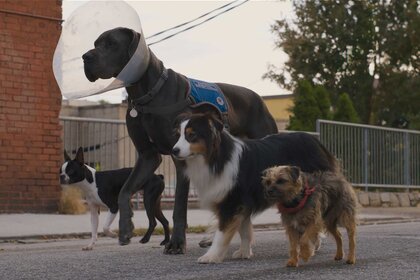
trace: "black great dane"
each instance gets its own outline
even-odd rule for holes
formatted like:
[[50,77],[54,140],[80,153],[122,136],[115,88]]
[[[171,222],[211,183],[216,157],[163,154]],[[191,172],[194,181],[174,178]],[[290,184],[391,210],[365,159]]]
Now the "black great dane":
[[[173,146],[177,140],[173,132],[173,122],[178,114],[194,110],[190,105],[189,92],[190,87],[188,78],[170,69],[165,69],[163,64],[148,48],[150,59],[147,69],[137,82],[127,87],[129,106],[126,116],[126,122],[129,135],[135,146],[139,155],[138,159],[130,176],[120,192],[118,201],[120,210],[119,231],[119,241],[121,245],[129,244],[134,226],[131,220],[133,213],[129,202],[132,194],[138,191],[152,175],[161,162],[161,155],[170,155]],[[260,138],[277,132],[276,124],[262,100],[256,93],[246,88],[228,84],[216,83],[226,97],[229,108],[227,120],[230,133],[238,137],[255,138]],[[141,34],[126,28],[116,28],[102,33],[95,42],[95,48],[83,54],[85,75],[92,83],[99,78],[106,79],[117,76],[130,59],[137,47]],[[165,246],[165,253],[172,254],[181,254],[186,252],[187,207],[189,187],[189,181],[184,175],[184,163],[173,158],[176,169],[177,178],[173,216],[174,227],[170,242]]]

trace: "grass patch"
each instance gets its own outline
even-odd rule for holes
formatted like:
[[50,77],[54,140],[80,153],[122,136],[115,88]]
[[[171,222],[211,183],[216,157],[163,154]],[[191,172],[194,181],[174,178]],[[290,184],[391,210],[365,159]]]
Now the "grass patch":
[[[200,233],[204,233],[207,231],[208,227],[209,226],[191,226],[193,227],[189,227],[186,229],[186,233],[196,233],[196,234]],[[133,236],[137,237],[139,236],[143,236],[146,234],[147,230],[147,228],[135,228],[133,232]],[[152,235],[164,235],[164,232],[163,227],[156,227]],[[171,226],[170,231],[172,234],[172,228]],[[117,233],[119,232],[117,231],[116,231]]]
[[77,187],[68,186],[63,188],[62,189],[61,195],[59,203],[58,212],[61,214],[72,214],[74,215],[83,214],[87,212],[87,208],[82,199],[82,191]]

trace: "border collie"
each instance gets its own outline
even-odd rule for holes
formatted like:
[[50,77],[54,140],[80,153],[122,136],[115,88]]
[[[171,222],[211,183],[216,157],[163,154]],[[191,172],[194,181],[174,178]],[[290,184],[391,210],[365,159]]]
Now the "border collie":
[[252,245],[253,231],[251,221],[251,216],[261,212],[271,206],[272,202],[267,200],[261,180],[262,172],[267,168],[278,165],[292,165],[299,166],[304,172],[325,171],[333,171],[338,168],[335,158],[328,152],[316,138],[306,133],[287,133],[271,135],[259,140],[241,140],[231,135],[228,131],[223,129],[223,123],[213,114],[179,115],[175,132],[179,138],[172,151],[173,156],[181,160],[185,160],[186,166],[186,175],[197,190],[202,207],[210,209],[216,216],[218,220],[218,227],[211,246],[207,253],[198,259],[198,263],[218,263],[223,261],[231,240],[235,233],[239,231],[241,242],[240,248],[233,253],[233,258],[250,258],[252,254]]
[[[97,235],[100,207],[107,207],[108,213],[104,226],[104,234],[110,237],[116,237],[116,234],[109,229],[118,212],[118,196],[121,189],[131,173],[132,168],[125,168],[116,170],[104,171],[97,171],[84,163],[83,149],[80,147],[77,152],[75,159],[71,160],[65,150],[64,153],[65,162],[60,169],[60,183],[63,185],[69,185],[79,187],[85,195],[91,214],[91,224],[92,236],[91,241],[88,246],[82,248],[85,250],[92,250],[97,240]],[[142,243],[147,243],[156,226],[155,216],[161,222],[166,236],[160,245],[165,245],[169,240],[169,223],[162,213],[160,202],[162,193],[165,187],[162,175],[154,175],[145,184],[143,190],[144,192],[143,197],[145,209],[149,220],[149,229],[140,241]]]

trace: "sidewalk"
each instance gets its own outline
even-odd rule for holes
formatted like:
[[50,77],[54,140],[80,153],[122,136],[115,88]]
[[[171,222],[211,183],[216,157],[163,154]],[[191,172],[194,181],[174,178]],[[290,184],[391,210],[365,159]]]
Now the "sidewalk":
[[[43,214],[0,214],[0,240],[10,240],[28,238],[39,238],[57,235],[90,234],[90,213],[77,215]],[[359,219],[361,224],[384,223],[420,220],[420,207],[408,207],[406,208],[364,208],[360,210]],[[213,220],[212,215],[208,210],[192,209],[188,209],[188,223],[190,227],[199,226],[208,226]],[[279,225],[280,219],[276,209],[272,208],[253,218],[253,223],[255,227],[270,227]],[[136,228],[148,228],[148,220],[144,210],[134,211],[133,221]],[[99,232],[102,232],[103,224],[107,213],[102,211],[99,220]],[[164,214],[172,227],[172,210],[165,210]],[[111,228],[115,229],[118,228],[118,215]],[[158,227],[162,226],[158,222]]]

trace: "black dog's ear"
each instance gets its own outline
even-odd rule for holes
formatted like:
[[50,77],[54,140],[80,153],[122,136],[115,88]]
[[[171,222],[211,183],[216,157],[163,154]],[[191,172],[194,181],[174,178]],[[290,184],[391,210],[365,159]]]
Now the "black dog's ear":
[[128,48],[128,53],[130,58],[132,57],[136,50],[140,40],[140,36],[144,36],[143,35],[131,29],[127,29],[132,32],[132,39]]
[[299,167],[295,166],[291,166],[290,168],[290,172],[291,180],[292,178],[293,182],[296,182],[297,181],[300,175],[300,171],[301,171]]
[[69,155],[67,153],[65,149],[64,151],[64,158],[65,162],[72,160],[71,159]]
[[84,161],[83,148],[81,147],[79,147],[78,151],[77,151],[75,160],[79,163],[79,164],[84,165]]

